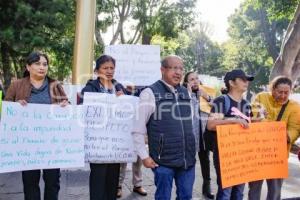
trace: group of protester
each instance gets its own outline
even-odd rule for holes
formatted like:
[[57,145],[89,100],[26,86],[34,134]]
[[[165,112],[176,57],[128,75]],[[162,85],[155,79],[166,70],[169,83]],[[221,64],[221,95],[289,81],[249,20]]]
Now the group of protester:
[[[197,72],[189,72],[185,74],[183,61],[180,57],[173,55],[165,57],[161,63],[161,79],[141,91],[129,91],[113,78],[116,65],[115,59],[107,55],[102,55],[96,61],[95,72],[98,78],[88,81],[82,90],[79,103],[83,102],[85,92],[107,93],[118,95],[134,95],[139,96],[138,118],[134,125],[132,133],[135,146],[138,153],[138,161],[133,164],[133,191],[143,195],[148,195],[142,187],[141,165],[152,169],[156,188],[155,199],[160,200],[166,200],[171,199],[173,181],[175,180],[177,200],[191,200],[195,178],[196,153],[198,152],[203,180],[202,191],[205,197],[213,200],[215,197],[211,190],[211,183],[209,153],[213,151],[213,161],[216,171],[218,188],[216,199],[221,200],[229,199],[236,200],[242,200],[246,182],[231,187],[223,188],[221,181],[219,152],[217,144],[216,127],[220,125],[233,124],[238,124],[245,128],[249,127],[250,120],[255,121],[284,121],[287,125],[287,142],[289,147],[300,135],[300,105],[296,102],[288,99],[293,87],[292,81],[287,77],[279,76],[270,83],[270,91],[258,94],[252,104],[243,98],[243,94],[247,91],[250,82],[254,80],[253,76],[246,75],[244,71],[237,69],[227,72],[224,78],[225,87],[222,91],[223,95],[215,98],[200,88],[200,81]],[[66,94],[59,82],[48,77],[49,60],[47,55],[41,52],[32,52],[26,60],[26,70],[23,78],[12,82],[5,94],[5,100],[18,102],[25,107],[27,103],[50,104],[59,104],[64,107],[69,104]],[[89,187],[91,200],[112,200],[121,196],[121,189],[125,174],[126,165],[113,163],[90,163]],[[22,171],[25,200],[41,200],[39,182],[41,170]],[[43,169],[43,178],[45,182],[44,200],[57,200],[60,187],[60,169]],[[283,179],[267,180],[268,190],[267,200],[280,200]],[[259,200],[263,179],[249,183],[249,191],[248,198],[252,200]],[[200,99],[212,106],[210,111],[202,111],[200,105]],[[239,110],[239,114],[231,111],[235,109]],[[149,149],[145,148],[148,143]]]

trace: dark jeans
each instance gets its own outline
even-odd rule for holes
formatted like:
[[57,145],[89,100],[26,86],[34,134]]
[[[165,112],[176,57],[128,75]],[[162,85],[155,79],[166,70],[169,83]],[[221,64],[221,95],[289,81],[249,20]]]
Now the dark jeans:
[[204,138],[204,132],[207,122],[208,114],[204,112],[200,112],[201,116],[202,117],[200,121],[200,129],[199,146],[199,150],[198,154],[200,162],[203,181],[209,182],[211,180],[210,173],[210,159],[209,161],[210,150],[207,148],[205,148],[206,146]]
[[[40,188],[39,185],[41,170],[31,170],[27,171],[22,171],[23,188],[24,192],[24,199],[27,200],[41,200]],[[43,179],[45,183],[44,196],[44,200],[58,200],[58,195],[60,188],[60,169],[44,169],[43,172]]]
[[220,165],[219,161],[218,150],[216,149],[214,149],[213,157],[215,169],[216,169],[217,180],[218,188],[216,200],[243,200],[243,193],[245,185],[244,183],[230,187],[224,188],[222,188],[221,180]]
[[209,150],[201,150],[200,148],[200,151],[198,153],[199,158],[201,167],[201,169],[203,180],[208,181],[212,180],[211,179],[210,174],[210,165],[209,154]]
[[[280,200],[281,198],[281,190],[283,182],[283,179],[268,179],[266,180],[268,189],[267,196],[266,200]],[[261,197],[261,192],[263,181],[264,180],[258,180],[260,181],[249,182],[249,187],[248,198],[249,200],[253,200],[260,199]]]
[[90,163],[90,173],[89,184],[90,196],[90,200],[113,200],[117,199],[117,192],[119,177],[120,168],[120,164],[119,163],[115,164],[100,164]]
[[154,181],[156,186],[155,199],[156,200],[170,200],[171,198],[173,179],[175,180],[176,190],[176,196],[177,194],[176,200],[191,200],[192,198],[193,186],[195,178],[195,166],[189,168],[185,170],[186,169],[180,168],[170,168],[162,166],[153,169],[154,175]]

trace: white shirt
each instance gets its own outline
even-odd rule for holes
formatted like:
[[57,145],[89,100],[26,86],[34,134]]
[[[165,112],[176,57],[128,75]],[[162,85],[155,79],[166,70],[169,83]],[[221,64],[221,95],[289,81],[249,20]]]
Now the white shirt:
[[[147,132],[147,128],[146,125],[148,122],[151,116],[155,111],[156,104],[155,101],[155,97],[152,90],[149,88],[145,88],[141,93],[139,99],[139,103],[137,115],[136,120],[134,124],[133,131],[133,136],[135,147],[136,145],[137,152],[139,156],[142,160],[148,158],[149,154],[146,147],[145,140],[145,136]],[[177,93],[176,89],[172,86],[166,83],[165,81],[161,80],[165,85],[169,87],[172,92],[176,95],[177,95]]]

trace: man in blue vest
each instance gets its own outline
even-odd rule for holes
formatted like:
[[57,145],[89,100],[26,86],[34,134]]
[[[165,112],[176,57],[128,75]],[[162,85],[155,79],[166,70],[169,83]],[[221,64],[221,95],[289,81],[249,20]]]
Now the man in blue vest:
[[[170,200],[171,196],[173,180],[175,180],[177,200],[188,200],[192,199],[192,194],[195,175],[195,140],[192,128],[192,117],[190,99],[188,91],[185,87],[179,86],[184,73],[184,68],[182,58],[171,54],[163,59],[161,65],[161,70],[162,78],[141,92],[140,97],[140,101],[138,114],[133,133],[138,153],[142,160],[145,167],[152,168],[154,175],[154,180],[156,187],[155,200]],[[145,132],[148,136],[149,154],[147,152],[144,140]]]

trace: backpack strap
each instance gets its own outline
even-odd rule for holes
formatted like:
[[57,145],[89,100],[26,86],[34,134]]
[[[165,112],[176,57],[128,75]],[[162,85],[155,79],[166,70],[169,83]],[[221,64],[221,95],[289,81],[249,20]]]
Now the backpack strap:
[[224,97],[225,113],[224,112],[225,116],[229,111],[230,107],[230,100],[228,95],[227,94],[223,94],[225,95],[221,95]]

